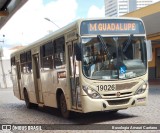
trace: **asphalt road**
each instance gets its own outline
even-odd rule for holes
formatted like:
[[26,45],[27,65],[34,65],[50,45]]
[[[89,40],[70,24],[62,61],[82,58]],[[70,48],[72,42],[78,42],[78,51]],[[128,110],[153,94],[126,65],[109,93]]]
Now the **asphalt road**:
[[[58,110],[51,108],[43,108],[27,109],[24,102],[19,100],[15,97],[13,95],[12,89],[0,89],[0,124],[62,124],[85,124],[89,125],[94,124],[105,124],[103,125],[112,124],[159,124],[160,126],[160,86],[151,86],[150,89],[149,93],[149,97],[147,106],[133,107],[125,110],[121,110],[117,113],[113,114],[106,112],[100,112],[85,114],[73,114],[73,117],[70,119],[65,119],[61,117]],[[145,132],[147,131],[137,130],[126,131],[124,130],[118,130],[116,131],[109,131],[112,132],[140,132]],[[90,130],[87,132],[104,132],[106,131],[99,129],[101,130]],[[150,130],[146,132],[156,132],[154,133],[160,132],[160,130],[154,131],[155,130]],[[75,131],[67,130],[63,131],[61,130],[60,132],[74,132]],[[84,132],[88,129],[84,130],[76,130],[76,132]],[[58,130],[53,132],[59,132]],[[75,128],[74,126],[73,129]],[[96,127],[99,128],[101,127]]]

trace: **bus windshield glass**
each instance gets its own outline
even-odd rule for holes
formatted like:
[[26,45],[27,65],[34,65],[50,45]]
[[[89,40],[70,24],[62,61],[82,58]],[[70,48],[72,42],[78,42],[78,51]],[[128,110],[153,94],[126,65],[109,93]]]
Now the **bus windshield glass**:
[[83,73],[86,77],[91,79],[108,80],[128,79],[137,77],[141,76],[145,74],[147,69],[147,61],[146,52],[145,37],[137,37],[133,35],[129,35],[131,36],[121,37],[102,37],[101,35],[101,40],[104,40],[102,45],[102,41],[100,41],[99,37],[94,37],[82,38],[82,47],[83,51],[82,56],[83,54],[82,65]]

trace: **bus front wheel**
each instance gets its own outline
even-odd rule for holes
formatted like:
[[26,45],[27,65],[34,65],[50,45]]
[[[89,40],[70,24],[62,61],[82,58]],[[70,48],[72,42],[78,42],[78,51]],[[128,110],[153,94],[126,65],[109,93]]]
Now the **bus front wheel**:
[[59,100],[60,104],[60,109],[61,113],[64,118],[69,118],[70,114],[70,112],[67,108],[67,106],[64,94],[62,92],[60,96],[60,102]]

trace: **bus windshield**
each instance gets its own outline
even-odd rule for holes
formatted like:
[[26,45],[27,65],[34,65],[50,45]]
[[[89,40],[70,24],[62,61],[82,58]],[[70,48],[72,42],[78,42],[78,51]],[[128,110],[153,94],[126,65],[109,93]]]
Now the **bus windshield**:
[[108,80],[128,79],[133,78],[144,75],[146,73],[147,67],[146,47],[145,42],[145,37],[138,37],[131,35],[130,36],[122,37],[102,37],[103,41],[103,45],[102,42],[98,37],[99,36],[96,37],[82,38],[82,45],[83,51],[82,56],[83,54],[82,65],[83,73],[86,77],[91,79]]

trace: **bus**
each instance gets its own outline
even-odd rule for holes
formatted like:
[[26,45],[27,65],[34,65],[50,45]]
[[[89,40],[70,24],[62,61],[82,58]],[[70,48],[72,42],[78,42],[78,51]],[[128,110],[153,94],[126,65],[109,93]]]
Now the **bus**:
[[151,44],[147,41],[143,20],[136,18],[127,18],[109,18],[87,19],[80,19],[54,32],[49,34],[33,43],[11,54],[11,76],[13,83],[13,91],[15,96],[19,99],[25,101],[27,108],[30,108],[34,106],[47,106],[59,109],[63,117],[68,118],[72,112],[77,112],[84,113],[104,111],[113,112],[131,107],[146,105],[147,101],[149,85],[148,84],[148,62],[151,58]]

